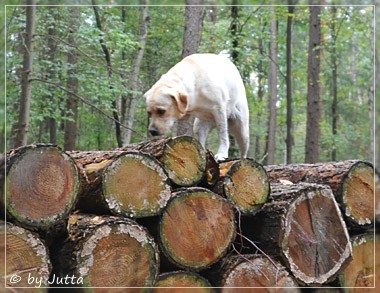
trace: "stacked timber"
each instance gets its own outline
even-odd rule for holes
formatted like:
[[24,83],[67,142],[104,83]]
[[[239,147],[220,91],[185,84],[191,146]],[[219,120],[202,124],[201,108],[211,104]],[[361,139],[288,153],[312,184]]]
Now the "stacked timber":
[[71,157],[56,147],[51,145],[33,145],[12,150],[7,156],[6,194],[5,195],[6,210],[10,218],[23,227],[34,229],[46,229],[66,219],[71,212],[76,202],[77,194],[79,186],[77,169],[74,162]]
[[379,234],[375,235],[372,233],[367,233],[363,234],[355,235],[351,240],[353,252],[353,260],[341,274],[338,281],[341,287],[357,287],[356,292],[369,292],[374,286],[380,282],[380,276],[377,272],[380,268],[380,256],[378,252],[380,251],[380,239]]
[[374,222],[374,172],[373,167],[370,163],[356,160],[351,161],[335,162],[312,164],[281,165],[277,166],[267,166],[266,169],[272,182],[277,182],[280,180],[287,180],[293,183],[304,182],[323,184],[330,186],[349,224],[355,227],[371,226]]
[[12,224],[2,222],[0,225],[0,267],[1,277],[0,284],[2,288],[6,287],[46,287],[48,282],[51,271],[51,265],[48,250],[45,244],[37,234]]
[[179,137],[160,139],[156,139],[122,148],[122,149],[127,150],[132,149],[144,153],[148,153],[160,161],[172,182],[178,186],[195,186],[201,181],[204,176],[206,165],[206,153],[205,151],[198,141],[191,137],[187,136],[179,136]]
[[213,291],[212,287],[208,280],[196,273],[187,271],[176,271],[174,272],[164,273],[158,276],[155,286],[152,291],[154,293],[163,293],[161,292],[169,293],[174,292],[203,293],[212,293]]
[[161,165],[156,159],[148,154],[135,152],[117,151],[104,152],[100,151],[94,152],[74,152],[70,153],[74,159],[79,170],[81,187],[79,194],[77,207],[83,211],[88,212],[106,213],[107,211],[117,215],[136,218],[141,217],[158,215],[166,205],[171,196],[171,188],[169,184],[169,179]]
[[233,288],[240,287],[288,287],[285,292],[300,292],[298,285],[293,277],[288,272],[284,266],[282,266],[280,262],[273,260],[263,255],[256,254],[254,255],[244,255],[229,257],[224,261],[222,271],[221,278],[219,284],[222,288],[221,293],[235,292]]
[[87,287],[152,287],[157,276],[158,272],[159,260],[158,249],[154,241],[145,229],[132,220],[126,218],[79,215],[72,215],[68,221],[69,241],[69,247],[66,251],[71,253],[75,275],[83,280],[82,284]]
[[257,220],[260,224],[255,234],[259,236],[260,245],[270,254],[281,257],[296,279],[301,283],[307,285],[321,285],[333,281],[352,259],[352,250],[349,235],[339,209],[329,186],[305,183],[294,185],[272,184],[272,192],[269,199],[257,216]]
[[[191,292],[234,292],[234,287],[260,288],[271,287],[275,290],[300,291],[300,287],[321,286],[357,286],[368,287],[375,283],[374,267],[365,251],[375,250],[374,238],[369,237],[374,222],[373,203],[373,166],[366,162],[352,161],[307,165],[263,166],[252,159],[232,159],[221,162],[216,161],[212,153],[203,149],[197,140],[190,137],[176,137],[152,140],[108,151],[75,151],[67,153],[52,145],[35,145],[13,150],[6,155],[6,192],[2,201],[7,213],[8,227],[5,250],[11,262],[3,273],[5,284],[10,285],[10,276],[17,274],[37,273],[36,277],[43,277],[47,287],[88,287],[97,292],[105,292],[111,287],[116,292],[143,292],[149,287],[154,292],[183,292],[187,286]],[[357,232],[366,236],[357,239]],[[22,283],[26,288],[36,285]]]
[[236,230],[234,213],[232,206],[224,198],[205,189],[201,188],[188,188],[175,193],[175,197],[170,201],[163,214],[160,223],[160,239],[165,255],[174,263],[183,268],[198,271],[208,267],[221,259],[230,247],[235,237]]
[[265,202],[266,202],[270,192],[270,186],[267,174],[263,166],[251,159],[242,159],[238,160],[229,160],[220,163],[220,178],[214,190],[223,195],[238,209],[241,214],[246,215],[253,214],[258,211]]

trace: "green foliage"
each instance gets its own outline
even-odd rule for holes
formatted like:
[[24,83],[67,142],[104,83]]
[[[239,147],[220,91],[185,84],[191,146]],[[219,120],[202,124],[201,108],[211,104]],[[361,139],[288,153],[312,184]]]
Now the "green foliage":
[[[69,42],[71,20],[68,6],[38,6],[35,45],[34,68],[32,73],[33,85],[29,143],[49,142],[47,119],[55,118],[58,128],[58,144],[63,145],[63,125],[71,119],[66,107],[68,70],[73,69],[80,85],[77,94],[80,98],[79,103],[77,149],[108,149],[116,147],[115,124],[110,118],[113,114],[115,101],[131,92],[128,85],[135,54],[139,47],[138,35],[139,29],[139,6],[98,6],[103,26],[102,32],[96,27],[94,12],[91,6],[80,7],[80,20],[74,37],[78,46],[74,47]],[[371,51],[372,29],[368,24],[373,21],[373,6],[338,6],[336,18],[332,17],[331,8],[325,8],[322,13],[323,37],[321,76],[323,111],[321,146],[321,161],[330,160],[332,148],[336,148],[339,160],[348,159],[367,159],[371,138],[368,102],[371,98],[368,91],[373,84],[373,55]],[[240,6],[238,28],[239,34],[237,51],[239,55],[237,65],[245,83],[250,110],[251,142],[250,156],[262,159],[265,155],[268,114],[268,83],[270,6]],[[139,87],[135,94],[140,97],[163,74],[181,58],[185,17],[184,6],[149,6],[150,21],[146,47],[139,79]],[[293,100],[294,162],[302,162],[304,158],[307,90],[308,32],[309,10],[308,6],[297,6],[294,13],[292,70],[293,80]],[[12,137],[12,126],[17,122],[20,93],[20,71],[22,67],[23,32],[25,24],[25,7],[7,7],[6,63],[7,101],[7,138]],[[231,23],[231,6],[207,6],[202,24],[202,36],[199,52],[230,54],[232,48]],[[276,163],[283,163],[285,154],[286,122],[286,24],[288,13],[286,6],[277,6],[276,11],[278,26],[278,91],[277,144]],[[338,63],[338,134],[334,137],[331,129],[332,105],[331,82],[332,78],[331,55],[335,47]],[[144,101],[141,97],[137,102],[136,117],[133,128],[137,133],[132,135],[132,142],[140,141],[146,134],[147,120]],[[112,72],[110,77],[100,42],[107,46],[111,53]],[[78,61],[74,68],[69,68],[67,60],[69,51],[77,53]],[[53,60],[49,58],[49,38],[52,38],[55,48]],[[214,133],[209,142],[210,148],[215,149],[217,139]],[[334,39],[331,35],[332,22],[339,30]],[[216,20],[211,19],[211,9],[216,9]],[[157,3],[151,1],[151,4],[178,4],[170,1]],[[262,4],[242,0],[242,4]],[[263,98],[259,98],[258,94],[260,87],[263,91]],[[230,1],[222,1],[217,4],[230,4]],[[49,29],[53,31],[53,36],[49,36]],[[49,84],[40,80],[49,80]],[[81,4],[91,4],[85,1]]]

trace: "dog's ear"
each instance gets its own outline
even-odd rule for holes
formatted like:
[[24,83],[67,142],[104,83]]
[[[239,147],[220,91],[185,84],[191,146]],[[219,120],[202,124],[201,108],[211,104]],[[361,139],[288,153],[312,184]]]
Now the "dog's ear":
[[151,90],[149,90],[143,94],[143,100],[144,98],[145,102],[150,94]]
[[175,92],[177,93],[172,94],[172,96],[175,100],[177,104],[178,109],[181,114],[186,114],[186,112],[188,108],[188,102],[187,95],[184,94],[179,92]]

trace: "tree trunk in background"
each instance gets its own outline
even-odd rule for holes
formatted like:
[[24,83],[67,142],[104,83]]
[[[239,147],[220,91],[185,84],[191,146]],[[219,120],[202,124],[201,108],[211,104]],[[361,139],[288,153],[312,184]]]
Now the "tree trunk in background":
[[[185,17],[185,24],[183,46],[182,59],[192,54],[197,52],[201,38],[201,22],[204,9],[204,6],[191,6],[194,5],[199,5],[203,4],[203,0],[186,0]],[[177,135],[193,135],[193,125],[194,119],[189,117],[185,117],[178,121]]]
[[270,55],[269,80],[269,89],[270,93],[269,108],[269,120],[267,148],[267,164],[274,164],[275,159],[276,143],[276,135],[277,111],[276,107],[277,97],[277,31],[276,10],[273,6],[271,16],[270,33],[271,37],[270,44]]
[[322,108],[320,94],[320,83],[319,78],[320,70],[321,22],[320,18],[321,8],[320,6],[310,6],[309,38],[308,72],[307,111],[307,126],[306,133],[305,156],[305,163],[314,163],[319,161],[320,157],[320,132],[321,112]]
[[[117,109],[117,102],[115,98],[114,98],[112,102],[113,113],[113,117],[115,121],[115,126],[117,143],[120,148],[123,145],[122,140],[121,132],[121,128],[119,116]],[[104,39],[100,38],[99,40],[107,65],[108,75],[109,81],[111,81],[112,73],[111,53],[104,40]],[[99,30],[99,31],[103,32],[103,27],[99,13],[98,8],[96,1],[97,0],[92,0],[92,6],[94,11],[96,23],[96,25]],[[112,89],[112,87],[110,84],[110,89]]]
[[[258,76],[258,89],[257,93],[258,99],[260,106],[264,98],[265,93],[264,92],[264,82],[266,74],[264,71],[262,58],[259,59],[258,70],[257,74]],[[261,56],[264,56],[264,33],[266,26],[266,21],[263,25],[261,32],[260,38],[258,44],[258,49],[260,53]],[[255,158],[259,158],[262,154],[259,152],[261,152],[260,143],[260,135],[256,135],[255,146]],[[257,122],[262,121],[261,117],[262,115],[262,111],[259,111],[257,117]]]
[[133,123],[135,115],[137,97],[136,93],[138,90],[138,80],[140,72],[141,64],[145,49],[147,35],[148,33],[148,28],[149,16],[148,12],[149,8],[149,0],[140,0],[140,17],[139,38],[139,42],[140,46],[137,50],[129,80],[128,89],[130,92],[126,98],[126,102],[122,101],[122,106],[123,104],[127,107],[121,109],[122,117],[122,124],[127,126],[129,128],[122,129],[122,137],[123,145],[129,144],[131,140]]
[[[371,139],[370,140],[369,153],[368,157],[369,161],[374,163],[375,159],[375,123],[375,114],[375,110],[374,91],[375,91],[373,82],[369,83],[368,94],[369,111],[370,129],[370,135]],[[374,29],[374,25],[372,22],[371,27],[371,35],[370,42],[372,57],[372,61],[373,59],[375,63],[377,61],[373,58],[376,54],[375,53],[374,45],[375,47],[374,41],[375,43]],[[376,85],[379,83],[375,83]]]
[[332,86],[331,93],[333,98],[332,107],[332,125],[333,143],[331,155],[331,160],[336,162],[337,158],[337,150],[336,141],[338,132],[337,128],[338,118],[338,95],[337,97],[338,87],[337,81],[338,73],[338,68],[336,52],[336,44],[337,36],[335,24],[337,8],[333,5],[331,8],[332,17],[331,28],[330,27],[331,33],[332,42],[331,55],[332,77]]
[[[47,61],[50,63],[48,69],[46,73],[46,79],[52,80],[55,72],[54,64],[55,60],[55,56],[57,48],[54,38],[56,31],[55,21],[57,21],[58,15],[56,12],[56,7],[51,7],[53,8],[49,8],[51,14],[53,15],[53,19],[48,29],[47,49],[46,56]],[[50,117],[47,117],[45,122],[49,131],[49,142],[53,144],[57,144],[57,123],[53,112],[56,107],[51,108],[51,113]],[[55,100],[53,93],[54,91],[51,86],[49,89],[49,94],[46,95],[46,99],[52,104],[50,105],[56,105]]]
[[[68,120],[65,122],[64,137],[64,150],[67,151],[74,150],[75,148],[77,136],[77,129],[78,107],[78,100],[76,96],[68,93],[66,105],[67,115],[72,120]],[[77,61],[78,57],[76,48],[71,48],[67,60],[68,64],[67,79],[67,87],[70,92],[74,93],[78,93],[78,79],[76,75],[77,73]],[[76,47],[76,35],[79,24],[80,13],[78,7],[70,7],[71,19],[71,26],[69,29],[69,33],[68,42]]]
[[33,68],[34,38],[36,21],[35,14],[36,11],[35,0],[31,0],[26,8],[26,31],[24,41],[25,46],[22,75],[21,86],[20,108],[19,113],[18,127],[15,131],[15,136],[14,147],[19,147],[27,144],[28,133],[29,129],[30,106],[31,98],[31,88],[30,76]]
[[[231,13],[231,19],[232,17],[230,28],[230,32],[232,40],[232,44],[231,53],[230,51],[232,62],[236,65],[237,65],[239,57],[239,41],[240,37],[239,20],[239,11],[238,0],[232,0]],[[230,145],[229,152],[229,156],[232,157],[238,157],[239,155],[239,149],[236,144],[235,137],[230,134],[229,135]]]
[[294,6],[290,6],[293,4],[293,0],[289,0],[287,23],[286,56],[287,63],[286,82],[286,88],[287,110],[287,125],[286,148],[286,163],[288,164],[292,163],[292,147],[294,142],[292,131],[292,115],[293,117],[292,108],[292,30],[293,20]]

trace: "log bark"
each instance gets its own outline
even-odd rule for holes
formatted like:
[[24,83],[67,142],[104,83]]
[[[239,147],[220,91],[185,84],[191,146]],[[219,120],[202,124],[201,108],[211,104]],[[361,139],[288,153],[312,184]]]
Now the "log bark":
[[139,152],[128,152],[120,150],[114,151],[74,152],[69,153],[74,159],[80,171],[80,175],[81,189],[77,208],[82,211],[100,213],[104,213],[104,211],[109,211],[116,215],[139,218],[158,215],[166,205],[171,196],[171,190],[168,177],[161,165],[155,158],[150,155]]
[[242,159],[240,160],[233,160],[220,163],[220,177],[221,177],[214,190],[218,193],[225,196],[243,215],[251,215],[257,212],[266,201],[270,192],[270,186],[267,174],[262,165],[251,159]]
[[256,255],[243,255],[230,257],[224,260],[223,271],[220,283],[222,293],[235,292],[237,288],[227,288],[230,287],[255,287],[250,289],[245,289],[244,292],[269,292],[273,291],[277,292],[279,289],[259,288],[262,287],[294,287],[286,289],[286,292],[292,293],[293,292],[300,292],[301,290],[297,288],[298,284],[285,268],[279,262],[268,257],[267,256],[255,254]]
[[[380,252],[380,235],[368,234],[363,234],[352,237],[351,241],[353,250],[353,261],[349,264],[340,277],[340,285],[343,287],[359,287],[352,291],[354,292],[372,292],[371,287],[373,287],[380,282],[380,275],[376,273],[380,268],[380,257],[377,252]],[[376,251],[376,259],[375,256],[375,250]]]
[[150,154],[160,161],[172,182],[176,185],[185,187],[197,185],[203,178],[206,168],[206,155],[205,151],[198,141],[191,137],[187,136],[179,136],[176,137],[160,139],[156,139],[122,148],[124,150],[135,150]]
[[[51,265],[47,249],[45,243],[34,233],[25,229],[9,223],[5,225],[3,221],[0,225],[0,271],[2,276],[5,276],[5,279],[2,277],[0,283],[2,287],[30,287],[34,289],[37,287],[48,287],[48,281],[51,270]],[[39,288],[34,292],[43,292],[46,290]],[[17,292],[24,292],[17,288]],[[30,290],[26,290],[24,291],[31,292]]]
[[73,208],[76,200],[79,183],[77,169],[72,159],[58,148],[51,145],[32,145],[12,150],[7,154],[6,203],[7,214],[18,224],[27,228],[36,229],[46,229],[66,219]]
[[189,188],[177,192],[166,208],[162,216],[160,223],[160,238],[162,249],[169,260],[180,267],[197,271],[208,267],[219,260],[229,249],[235,237],[236,230],[233,207],[222,197],[204,188]]
[[212,188],[216,185],[220,178],[220,175],[219,164],[215,157],[211,151],[207,150],[206,153],[206,166],[205,175],[199,185],[200,187],[204,187],[210,189],[214,189]]
[[[152,287],[158,273],[159,258],[158,253],[158,249],[152,238],[143,227],[131,220],[125,218],[77,215],[70,216],[68,224],[69,238],[74,245],[72,252],[75,262],[75,270],[77,278],[83,278],[83,285],[90,287]],[[136,289],[124,289],[124,292],[136,292]]]
[[279,180],[287,180],[293,183],[303,182],[323,184],[329,185],[333,191],[345,217],[351,226],[366,228],[374,224],[374,202],[373,198],[374,192],[374,173],[373,166],[369,163],[355,160],[351,161],[334,162],[314,164],[300,164],[269,166],[265,167],[271,182],[279,182]]
[[198,274],[193,272],[183,271],[172,272],[166,273],[159,275],[155,285],[156,288],[152,289],[152,293],[173,293],[177,292],[194,293],[209,293],[214,292],[211,285],[208,280],[207,280]]
[[352,258],[352,250],[346,226],[332,192],[329,186],[303,183],[293,185],[271,184],[272,192],[267,202],[256,216],[253,224],[257,225],[255,233],[260,247],[269,254],[279,255],[287,265],[294,277],[300,282],[306,285],[319,285],[327,283],[335,279],[338,274],[345,268]]

